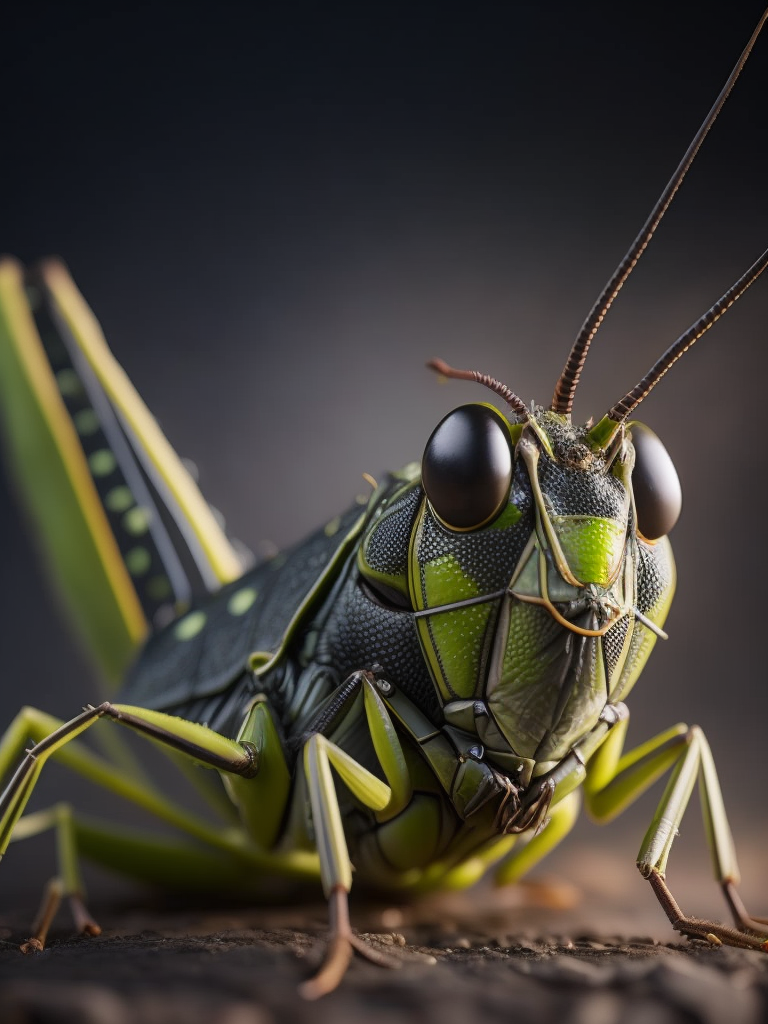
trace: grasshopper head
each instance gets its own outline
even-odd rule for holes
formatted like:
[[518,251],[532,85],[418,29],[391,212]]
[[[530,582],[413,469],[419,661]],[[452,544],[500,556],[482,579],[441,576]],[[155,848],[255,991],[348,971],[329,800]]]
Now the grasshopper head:
[[[402,622],[413,623],[445,723],[481,745],[492,764],[523,782],[553,766],[594,726],[608,701],[619,701],[630,691],[661,631],[674,591],[674,566],[667,536],[681,511],[680,486],[670,459],[658,438],[649,429],[622,416],[576,427],[566,412],[526,406],[503,385],[472,373],[513,407],[508,416],[484,402],[461,406],[442,419],[426,443],[420,482],[411,480],[372,522],[359,551],[358,564],[366,591]],[[417,693],[422,683],[407,681],[406,692]],[[387,668],[388,651],[381,650],[378,661]]]
[[[674,572],[666,536],[681,510],[680,487],[671,460],[656,435],[639,423],[574,427],[567,415],[536,407],[508,418],[490,405],[479,403],[456,408],[439,424],[427,442],[422,463],[423,498],[411,532],[408,575],[410,603],[446,722],[481,738],[491,759],[502,768],[551,764],[564,754],[577,737],[593,726],[606,701],[626,692],[637,674],[638,653],[630,651],[634,632],[644,644],[643,659],[659,634],[671,600]],[[653,589],[654,572],[663,585]]]

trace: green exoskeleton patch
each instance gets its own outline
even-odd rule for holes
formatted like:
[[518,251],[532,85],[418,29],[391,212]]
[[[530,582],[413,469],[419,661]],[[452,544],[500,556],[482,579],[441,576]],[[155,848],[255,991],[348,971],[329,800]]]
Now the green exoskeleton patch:
[[[115,695],[62,722],[34,708],[23,709],[0,741],[0,772],[8,781],[0,802],[0,853],[12,842],[51,829],[57,835],[58,867],[24,950],[41,949],[61,896],[70,901],[78,930],[99,930],[85,906],[78,861],[84,856],[158,885],[253,898],[274,893],[277,883],[319,880],[330,905],[328,955],[303,992],[313,998],[337,986],[354,950],[380,963],[390,961],[350,928],[347,901],[354,867],[356,883],[412,893],[470,885],[493,866],[499,885],[518,879],[569,832],[582,796],[594,818],[607,821],[668,772],[670,778],[637,859],[674,927],[690,937],[767,951],[768,926],[747,914],[736,891],[739,870],[710,749],[700,729],[680,724],[625,753],[627,699],[663,629],[674,591],[675,568],[668,536],[682,508],[679,481],[661,440],[633,417],[636,408],[672,365],[750,285],[768,264],[766,252],[604,417],[580,426],[571,423],[572,402],[592,339],[666,209],[754,44],[766,12],[713,108],[632,246],[597,300],[572,348],[549,407],[526,406],[504,383],[433,360],[440,375],[481,383],[506,405],[464,404],[445,417],[426,442],[422,462],[382,478],[370,494],[296,547],[256,566],[226,534],[107,347],[98,325],[61,263],[49,261],[29,271],[10,258],[0,262],[0,405],[9,467],[66,605]],[[698,778],[715,872],[735,920],[733,927],[686,916],[664,880],[670,849]],[[94,823],[65,803],[27,813],[27,801],[50,756],[175,827],[178,837],[150,838],[112,822]],[[185,766],[211,805],[212,818],[182,810],[142,768],[124,757],[116,735],[103,755],[79,738],[102,718],[142,734]]]

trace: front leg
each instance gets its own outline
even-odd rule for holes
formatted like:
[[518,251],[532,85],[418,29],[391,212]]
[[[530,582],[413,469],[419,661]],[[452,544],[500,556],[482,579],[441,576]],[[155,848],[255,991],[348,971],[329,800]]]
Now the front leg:
[[[765,921],[758,921],[749,917],[736,891],[740,876],[732,836],[710,747],[702,731],[694,726],[686,735],[687,748],[675,768],[638,855],[638,868],[648,880],[674,928],[687,936],[706,940],[713,944],[723,943],[743,948],[753,948],[768,952],[768,928]],[[700,790],[708,842],[712,856],[715,875],[720,883],[733,914],[736,928],[729,928],[718,923],[693,918],[684,914],[674,899],[665,881],[667,860],[697,777],[700,782]]]
[[305,743],[303,765],[309,792],[315,841],[320,859],[323,888],[329,903],[329,947],[321,968],[314,977],[302,985],[301,992],[306,999],[315,999],[335,989],[346,971],[354,950],[384,967],[391,964],[354,935],[349,921],[348,896],[352,882],[352,865],[349,857],[337,795],[331,771],[332,764],[355,797],[373,810],[382,810],[390,800],[390,790],[338,747],[317,733]]
[[404,755],[391,718],[377,691],[375,672],[356,672],[343,683],[330,713],[323,711],[316,727],[332,733],[336,718],[344,716],[352,702],[358,700],[362,689],[365,723],[387,783],[382,782],[320,732],[311,732],[304,744],[302,763],[310,800],[314,837],[320,860],[323,888],[329,903],[329,947],[319,971],[301,987],[301,994],[308,999],[315,999],[335,989],[344,975],[354,950],[380,966],[399,966],[399,963],[373,949],[354,934],[349,921],[348,896],[352,882],[352,869],[332,771],[332,767],[350,792],[364,806],[376,812],[396,813],[410,800],[411,786]]
[[[647,878],[673,927],[686,936],[707,941],[715,945],[724,944],[768,952],[768,922],[748,916],[736,890],[740,876],[733,840],[710,747],[700,727],[678,725],[621,756],[627,725],[624,721],[609,737],[590,763],[585,788],[587,810],[599,821],[610,820],[671,768],[672,774],[638,853],[637,865],[643,877]],[[703,815],[715,876],[722,888],[735,920],[735,928],[686,915],[679,907],[666,882],[667,861],[697,778],[699,779]]]

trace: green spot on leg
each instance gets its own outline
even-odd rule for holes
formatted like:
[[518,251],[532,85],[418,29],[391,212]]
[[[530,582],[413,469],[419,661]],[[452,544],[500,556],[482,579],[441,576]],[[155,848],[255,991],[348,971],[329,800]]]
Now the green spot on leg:
[[100,449],[89,456],[88,461],[92,474],[97,477],[101,477],[110,475],[116,467],[116,459],[113,453],[108,449]]
[[143,547],[135,547],[126,553],[125,558],[125,563],[129,573],[133,576],[140,576],[146,573],[150,567],[151,563],[151,556],[149,551]]
[[74,398],[83,394],[83,386],[81,381],[76,372],[72,368],[67,368],[60,371],[56,374],[56,379],[57,385],[62,396],[66,398]]
[[123,512],[130,508],[134,503],[134,499],[131,490],[126,486],[122,485],[114,488],[108,492],[105,497],[104,502],[108,510],[114,512]]
[[156,601],[161,601],[171,597],[172,591],[171,585],[169,579],[165,576],[158,576],[150,577],[146,584],[146,592],[149,597]]
[[201,632],[206,622],[206,615],[201,611],[194,611],[189,614],[179,621],[174,628],[174,634],[176,638],[181,641],[188,641]]
[[151,510],[142,506],[136,506],[126,512],[122,519],[122,525],[127,532],[135,536],[140,536],[148,530],[152,515]]
[[245,587],[235,592],[229,599],[227,606],[227,610],[231,615],[236,616],[243,615],[253,604],[257,597],[257,591],[251,587]]
[[74,415],[73,420],[77,433],[82,437],[88,437],[93,435],[99,431],[100,425],[98,418],[94,410],[90,408],[83,408]]
[[341,523],[341,517],[338,516],[328,522],[324,528],[325,535],[332,538],[339,530]]

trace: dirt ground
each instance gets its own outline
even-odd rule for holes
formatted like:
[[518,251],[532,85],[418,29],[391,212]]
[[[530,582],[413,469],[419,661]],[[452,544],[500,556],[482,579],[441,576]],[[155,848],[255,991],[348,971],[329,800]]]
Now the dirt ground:
[[713,949],[677,940],[651,899],[634,915],[621,908],[615,917],[600,906],[588,906],[568,884],[560,882],[501,892],[485,888],[404,908],[383,904],[354,904],[354,924],[403,962],[399,970],[384,970],[356,958],[338,991],[313,1004],[300,998],[297,990],[322,957],[325,910],[320,904],[290,908],[189,909],[157,904],[99,906],[103,934],[96,938],[74,938],[63,914],[44,953],[24,957],[17,951],[28,924],[27,911],[4,914],[0,940],[0,1020],[5,1024],[275,1024],[280,1021],[344,1024],[364,1020],[376,1024],[465,1024],[469,1021],[513,1021],[520,1024],[668,1024],[687,1022],[755,1024],[768,1020],[768,957],[733,949]]

